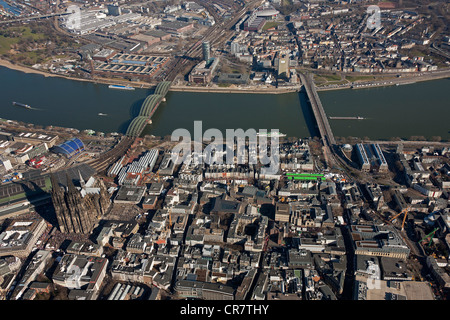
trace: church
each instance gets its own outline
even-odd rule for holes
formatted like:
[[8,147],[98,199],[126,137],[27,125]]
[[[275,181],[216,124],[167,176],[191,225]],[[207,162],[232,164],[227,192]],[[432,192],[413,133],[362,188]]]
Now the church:
[[78,176],[79,186],[75,186],[72,178],[66,172],[66,183],[62,187],[55,175],[51,174],[52,190],[52,200],[60,230],[65,233],[74,233],[87,234],[91,233],[97,220],[105,214],[111,204],[110,197],[102,180],[97,179],[92,176],[85,182],[80,172]]

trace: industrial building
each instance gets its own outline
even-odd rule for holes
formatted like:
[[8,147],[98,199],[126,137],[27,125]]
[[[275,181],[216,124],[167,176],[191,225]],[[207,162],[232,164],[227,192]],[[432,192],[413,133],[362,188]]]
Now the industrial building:
[[180,34],[188,31],[194,28],[194,24],[180,21],[166,21],[168,22],[164,22],[157,26],[158,29],[166,32],[176,34]]
[[258,17],[254,12],[244,23],[244,31],[252,31],[256,32],[260,31],[263,27],[266,21],[267,20],[263,17]]
[[95,65],[93,71],[97,73],[103,73],[111,75],[120,75],[122,76],[127,75],[135,77],[147,79],[155,75],[155,73],[168,63],[170,59],[169,57],[157,56],[152,56],[118,53],[100,64]]
[[272,8],[265,8],[261,7],[263,8],[259,8],[252,13],[244,23],[244,31],[253,31],[257,32],[261,30],[266,22],[267,20],[271,20],[277,17],[279,13],[280,12]]

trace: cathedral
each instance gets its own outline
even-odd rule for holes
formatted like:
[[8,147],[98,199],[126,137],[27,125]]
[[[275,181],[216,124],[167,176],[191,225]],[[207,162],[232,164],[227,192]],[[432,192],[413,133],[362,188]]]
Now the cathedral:
[[67,173],[66,176],[67,182],[65,187],[61,187],[55,176],[51,174],[52,190],[52,200],[60,230],[65,233],[74,233],[87,234],[92,232],[94,226],[98,219],[105,214],[110,204],[110,197],[102,180],[91,177],[85,182],[80,173],[79,176],[80,187],[76,187]]

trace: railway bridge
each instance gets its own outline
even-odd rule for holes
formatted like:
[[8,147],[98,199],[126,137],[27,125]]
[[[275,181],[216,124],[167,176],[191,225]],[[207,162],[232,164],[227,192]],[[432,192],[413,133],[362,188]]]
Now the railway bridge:
[[136,137],[139,137],[159,105],[164,99],[169,90],[172,83],[168,81],[164,81],[159,83],[156,87],[154,93],[148,96],[143,103],[139,115],[132,120],[128,127],[125,135],[119,143],[115,147],[104,154],[100,157],[88,163],[92,167],[98,172],[105,170],[119,158],[125,154],[128,149],[133,143]]
[[141,107],[139,115],[133,119],[128,127],[125,135],[129,137],[138,137],[142,132],[146,125],[149,121],[161,102],[165,99],[165,97],[169,90],[172,83],[169,81],[163,81],[158,84],[155,89],[154,93],[148,96],[144,101]]

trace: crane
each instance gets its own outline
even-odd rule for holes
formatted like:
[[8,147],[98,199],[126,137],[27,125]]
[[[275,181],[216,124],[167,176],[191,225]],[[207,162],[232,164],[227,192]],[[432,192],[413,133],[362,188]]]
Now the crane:
[[408,209],[403,209],[402,211],[389,220],[389,222],[392,222],[394,220],[403,213],[404,213],[403,221],[402,222],[401,228],[402,232],[404,230],[404,226],[408,212]]
[[439,228],[435,228],[434,230],[422,238],[419,242],[421,243],[426,240],[428,240],[428,246],[431,246],[432,240],[434,236],[434,235]]

